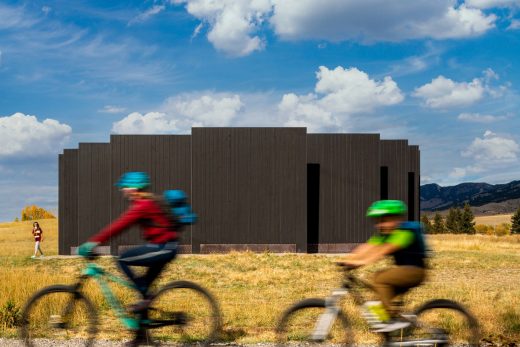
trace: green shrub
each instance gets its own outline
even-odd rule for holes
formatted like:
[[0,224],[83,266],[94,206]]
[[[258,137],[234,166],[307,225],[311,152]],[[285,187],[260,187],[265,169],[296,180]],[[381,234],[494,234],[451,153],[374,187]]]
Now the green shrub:
[[480,234],[489,235],[493,235],[494,233],[494,227],[490,225],[479,224],[475,226],[476,233]]
[[21,314],[20,309],[13,300],[9,299],[0,310],[0,325],[6,328],[13,328],[17,326],[20,320],[20,316]]
[[494,234],[498,236],[500,236],[509,235],[511,232],[511,224],[509,223],[501,223],[495,227],[495,231]]

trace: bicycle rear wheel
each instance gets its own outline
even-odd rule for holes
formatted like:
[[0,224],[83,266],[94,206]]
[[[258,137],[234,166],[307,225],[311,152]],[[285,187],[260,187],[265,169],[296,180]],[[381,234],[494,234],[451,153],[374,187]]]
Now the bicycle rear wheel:
[[351,329],[347,319],[341,310],[336,313],[331,312],[327,307],[324,299],[312,298],[298,302],[286,310],[279,321],[276,329],[277,341],[277,345],[284,345],[293,343],[318,344],[337,344],[345,346],[349,346],[353,345]]
[[406,343],[399,342],[400,338],[394,338],[390,345],[401,346],[441,347],[452,346],[463,346],[478,347],[480,339],[480,331],[478,322],[473,316],[465,307],[458,303],[450,300],[440,299],[427,302],[420,307],[414,312],[416,321],[405,338]]
[[48,346],[51,340],[62,346],[92,346],[97,332],[97,314],[91,302],[79,292],[75,291],[73,287],[61,285],[47,287],[34,294],[28,301],[22,311],[20,331],[20,336],[25,345],[29,347]]
[[217,302],[209,292],[197,284],[187,281],[176,281],[168,284],[161,288],[158,293],[154,296],[149,306],[148,315],[150,321],[148,329],[154,329],[152,334],[156,340],[171,340],[182,343],[197,343],[206,345],[216,340],[221,326],[221,314]]

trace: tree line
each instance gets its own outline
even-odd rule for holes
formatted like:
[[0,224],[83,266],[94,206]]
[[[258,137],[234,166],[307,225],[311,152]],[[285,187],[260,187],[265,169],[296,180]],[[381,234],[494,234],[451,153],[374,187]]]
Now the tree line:
[[[475,225],[474,215],[470,208],[469,204],[466,203],[463,208],[455,207],[450,208],[445,219],[441,214],[437,212],[431,221],[426,214],[422,216],[421,220],[427,233],[434,234],[450,233],[459,234],[475,234],[478,232],[487,232],[483,229],[494,227],[488,226]],[[511,219],[511,224],[505,223],[498,228],[507,229],[502,233],[520,234],[520,209],[519,207]]]
[[[43,219],[52,219],[56,218],[52,213],[48,211],[41,207],[39,207],[35,205],[29,205],[31,206],[26,206],[22,209],[21,213],[21,221],[29,221]],[[14,221],[16,222],[20,221],[20,220],[17,216]]]

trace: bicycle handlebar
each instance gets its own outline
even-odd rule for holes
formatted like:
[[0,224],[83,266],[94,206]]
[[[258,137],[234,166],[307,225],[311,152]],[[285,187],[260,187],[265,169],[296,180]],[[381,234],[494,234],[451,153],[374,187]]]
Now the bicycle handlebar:
[[91,252],[87,255],[79,255],[87,261],[92,261],[101,256],[101,254],[96,252]]
[[335,264],[341,268],[342,270],[347,271],[351,271],[356,269],[360,267],[358,266],[357,266],[341,262],[336,262]]

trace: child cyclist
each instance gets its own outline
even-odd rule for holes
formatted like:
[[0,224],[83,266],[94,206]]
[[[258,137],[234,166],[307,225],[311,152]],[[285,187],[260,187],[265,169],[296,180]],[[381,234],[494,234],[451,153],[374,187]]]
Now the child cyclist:
[[[83,256],[88,256],[93,252],[94,248],[110,239],[112,236],[116,235],[134,225],[139,225],[144,231],[143,237],[148,243],[126,251],[119,256],[118,263],[121,269],[135,285],[144,299],[132,306],[131,311],[136,312],[144,310],[149,303],[148,290],[152,283],[159,275],[165,266],[174,259],[177,253],[177,239],[176,222],[169,212],[154,195],[145,191],[150,185],[149,176],[143,172],[128,172],[123,174],[116,184],[130,203],[128,210],[112,223],[79,247],[78,253]],[[136,266],[148,268],[143,276],[136,276],[129,266]],[[128,346],[137,346],[144,337],[136,336],[135,340],[131,342]]]
[[365,243],[357,247],[347,258],[344,263],[350,266],[355,267],[371,264],[388,255],[392,256],[396,266],[382,270],[376,273],[373,279],[373,286],[382,303],[371,303],[368,308],[369,314],[378,321],[374,326],[377,332],[389,332],[405,328],[410,325],[410,321],[398,317],[399,311],[392,306],[392,299],[397,295],[402,294],[410,289],[420,285],[424,281],[426,273],[426,246],[420,222],[406,222],[407,207],[401,200],[383,200],[372,203],[367,212],[367,216],[375,220],[375,226],[380,232],[373,236]]

